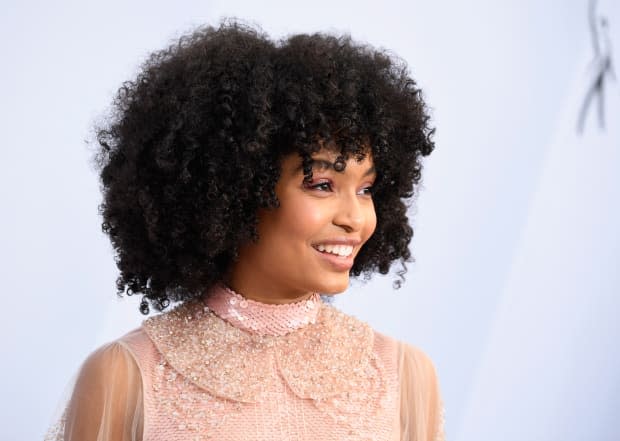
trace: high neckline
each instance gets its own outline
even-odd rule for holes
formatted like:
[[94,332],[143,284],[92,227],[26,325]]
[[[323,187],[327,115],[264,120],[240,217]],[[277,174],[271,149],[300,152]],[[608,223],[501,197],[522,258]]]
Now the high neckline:
[[216,315],[237,328],[250,333],[262,335],[281,336],[308,325],[315,323],[322,303],[320,296],[316,293],[304,300],[298,302],[283,304],[269,304],[249,299],[234,291],[221,282],[213,286],[205,296],[204,301],[207,307]]

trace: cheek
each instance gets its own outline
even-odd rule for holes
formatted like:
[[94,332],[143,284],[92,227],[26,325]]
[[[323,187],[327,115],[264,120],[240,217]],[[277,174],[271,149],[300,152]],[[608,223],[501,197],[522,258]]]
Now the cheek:
[[308,243],[316,239],[321,233],[327,223],[329,223],[329,216],[327,210],[319,204],[314,204],[309,201],[302,198],[293,199],[289,198],[281,201],[280,207],[269,213],[265,214],[259,223],[259,235],[265,238],[270,245],[275,246],[282,252],[288,249],[303,247]]
[[285,227],[289,232],[299,239],[309,241],[316,238],[317,234],[320,234],[322,230],[329,222],[329,214],[327,209],[319,204],[314,204],[307,202],[291,205],[285,220],[287,226]]

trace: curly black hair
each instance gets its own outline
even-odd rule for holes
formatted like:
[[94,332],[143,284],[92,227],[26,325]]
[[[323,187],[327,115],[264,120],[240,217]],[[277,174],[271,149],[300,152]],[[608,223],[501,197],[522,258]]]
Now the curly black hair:
[[166,49],[152,53],[143,64],[135,80],[123,83],[114,98],[111,114],[106,123],[96,127],[98,147],[94,160],[100,176],[103,203],[98,207],[103,218],[102,229],[110,238],[120,274],[116,283],[119,295],[143,294],[139,310],[148,315],[150,305],[160,312],[172,301],[183,301],[202,295],[209,286],[221,279],[237,257],[240,244],[257,239],[257,209],[277,209],[278,201],[274,189],[280,175],[280,161],[285,155],[296,152],[301,156],[306,180],[311,177],[311,155],[328,143],[339,149],[337,162],[371,153],[378,173],[373,192],[377,221],[376,231],[359,253],[349,274],[369,279],[373,272],[387,274],[393,261],[401,260],[400,280],[411,257],[408,246],[413,235],[407,216],[407,206],[421,178],[422,158],[434,150],[427,106],[403,59],[353,41],[349,35],[297,34],[274,42],[262,30],[234,21],[223,21],[217,27],[203,26],[179,38]]

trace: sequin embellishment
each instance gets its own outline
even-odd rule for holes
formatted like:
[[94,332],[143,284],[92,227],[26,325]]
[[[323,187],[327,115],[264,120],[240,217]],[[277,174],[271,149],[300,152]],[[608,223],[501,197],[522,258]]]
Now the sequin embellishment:
[[[190,301],[164,314],[150,318],[143,323],[143,328],[162,355],[161,367],[162,375],[173,376],[182,383],[180,398],[169,408],[170,412],[186,413],[190,408],[215,409],[216,402],[222,411],[198,420],[198,426],[208,425],[212,428],[222,423],[216,416],[234,412],[244,407],[262,406],[270,402],[286,387],[298,398],[313,403],[316,409],[349,428],[351,437],[357,440],[363,434],[370,433],[370,425],[376,428],[379,419],[390,418],[395,404],[391,393],[387,393],[388,383],[382,363],[373,351],[374,332],[368,325],[321,302],[319,298],[310,299],[312,304],[298,305],[302,319],[295,318],[282,328],[279,317],[272,320],[257,319],[251,312],[260,305],[240,305],[241,299],[228,292],[217,301],[224,299],[229,302],[225,310],[233,317],[220,317],[201,300]],[[189,390],[202,392],[201,403],[192,402],[193,398],[183,401]],[[264,323],[269,323],[268,331],[277,335],[265,335]],[[239,308],[245,308],[249,314],[237,314]],[[219,307],[215,306],[220,314],[225,315]]]
[[379,375],[372,352],[373,331],[369,326],[326,305],[320,308],[316,323],[307,325],[296,332],[279,337],[251,334],[235,327],[220,318],[196,301],[178,307],[168,313],[146,320],[143,325],[144,329],[171,366],[198,386],[219,397],[245,402],[261,402],[261,392],[272,388],[278,381],[277,374],[278,370],[299,398],[321,399],[353,389]]
[[315,323],[320,303],[320,296],[316,293],[307,299],[291,304],[265,304],[247,299],[222,284],[218,284],[210,291],[206,297],[205,303],[216,315],[238,328],[252,333],[264,335],[281,336],[309,324]]

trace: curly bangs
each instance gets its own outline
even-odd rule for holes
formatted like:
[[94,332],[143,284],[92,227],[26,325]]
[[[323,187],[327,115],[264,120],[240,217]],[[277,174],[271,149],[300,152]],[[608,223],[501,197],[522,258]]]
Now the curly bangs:
[[99,208],[103,219],[102,228],[111,240],[120,274],[116,283],[119,295],[142,294],[140,310],[147,315],[151,306],[160,312],[172,301],[183,301],[202,295],[209,286],[221,279],[237,257],[239,246],[250,240],[257,240],[257,209],[278,209],[275,187],[280,175],[280,163],[285,154],[300,154],[306,179],[311,179],[311,156],[328,143],[339,150],[339,161],[372,155],[378,174],[372,193],[378,221],[376,231],[360,251],[349,274],[369,278],[373,272],[387,274],[393,262],[400,260],[402,267],[395,285],[399,286],[411,256],[408,246],[413,235],[407,216],[407,200],[413,197],[421,178],[422,158],[434,150],[428,113],[420,90],[410,77],[405,62],[384,52],[352,41],[349,35],[297,34],[275,42],[261,31],[232,21],[215,27],[202,27],[184,36],[162,51],[155,52],[144,62],[136,79],[123,84],[114,98],[110,122],[96,128],[99,147],[95,159],[100,176],[103,200]]

